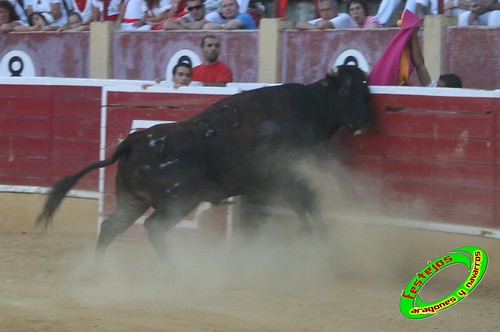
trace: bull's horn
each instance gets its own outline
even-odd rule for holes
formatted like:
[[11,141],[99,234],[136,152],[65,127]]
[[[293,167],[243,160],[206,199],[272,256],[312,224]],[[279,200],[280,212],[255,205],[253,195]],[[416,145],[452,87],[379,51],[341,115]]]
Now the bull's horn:
[[352,56],[347,56],[344,61],[344,65],[348,65],[352,62],[354,62],[354,66],[358,67],[359,69],[358,61],[356,57]]

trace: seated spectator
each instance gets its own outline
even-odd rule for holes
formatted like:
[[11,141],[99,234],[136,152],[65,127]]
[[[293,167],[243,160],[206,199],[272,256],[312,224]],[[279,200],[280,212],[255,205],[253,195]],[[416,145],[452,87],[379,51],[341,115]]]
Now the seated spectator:
[[202,0],[187,0],[186,9],[188,13],[172,22],[168,21],[164,23],[164,30],[201,30],[206,23],[208,22],[205,18],[206,11],[205,6]]
[[0,32],[4,32],[4,33],[8,32],[13,31],[15,27],[23,25],[22,24],[19,17],[14,7],[10,1],[0,0]]
[[[381,25],[385,26],[401,3],[401,0],[382,0],[378,8],[377,13],[375,16],[379,21]],[[407,0],[403,11],[405,10],[409,10],[416,14],[416,0]]]
[[[26,12],[22,5],[21,5],[23,2],[19,2],[18,0],[6,0],[8,1],[14,6],[15,10],[15,11],[19,17],[19,19],[22,23],[23,25],[27,24],[27,17]],[[25,3],[26,3],[26,1],[24,2]]]
[[182,86],[187,86],[191,83],[192,79],[192,62],[188,56],[181,56],[177,63],[174,67],[172,72],[173,76],[172,75],[173,87],[176,89]]
[[[469,10],[470,4],[470,0],[443,0],[443,4],[444,14],[452,16],[458,16],[465,12]],[[416,13],[422,20],[426,14],[431,15],[438,15],[438,0],[416,0]]]
[[124,4],[124,9],[117,21],[121,23],[120,24],[121,30],[131,30],[146,31],[151,30],[151,26],[145,23],[145,14],[147,7],[145,0],[126,0]]
[[144,19],[145,23],[151,26],[151,30],[159,30],[163,29],[163,23],[168,19],[174,16],[177,12],[178,4],[178,0],[173,1],[169,0],[146,0],[147,9],[145,13]]
[[321,17],[307,22],[300,22],[295,26],[299,30],[319,30],[341,28],[351,28],[355,24],[349,15],[345,13],[338,14],[338,8],[336,0],[319,0],[318,7]]
[[500,3],[496,0],[487,0],[482,2],[472,2],[470,5],[469,10],[461,14],[458,19],[458,25],[461,26],[475,25],[494,26],[500,26]]
[[107,17],[104,19],[104,10],[103,12],[104,5],[102,0],[92,0],[92,21],[114,21],[112,22],[118,21],[119,16],[121,8],[121,0],[110,0],[108,3],[107,13]]
[[[79,14],[82,24],[88,24],[92,21],[93,17],[93,9],[92,0],[71,0],[67,1],[70,3],[71,10],[68,11],[68,23],[69,21],[69,14],[71,13],[75,13]],[[67,28],[67,25],[63,26]],[[75,21],[75,18],[72,19]],[[65,1],[67,0],[62,0]]]
[[22,26],[22,25],[14,27],[14,31],[22,32],[37,31],[57,31],[60,27],[52,25],[53,19],[51,15],[47,13],[33,12],[28,17],[28,26]]
[[71,32],[84,31],[89,31],[89,25],[87,24],[83,24],[83,21],[81,15],[77,12],[72,12],[68,14],[68,22],[64,27],[60,28],[57,30],[58,32],[65,31]]
[[224,63],[218,60],[220,49],[220,41],[218,37],[214,35],[208,35],[203,38],[201,42],[201,46],[203,58],[203,63],[193,68],[193,80],[201,82],[207,86],[224,86],[228,83],[233,81],[233,76],[230,67]]
[[27,0],[27,7],[28,21],[31,14],[35,12],[44,13],[45,18],[52,26],[63,27],[67,22],[67,16],[66,11],[63,4],[61,0]]
[[349,0],[347,3],[347,10],[349,14],[352,18],[354,20],[355,24],[354,28],[365,28],[369,29],[374,28],[378,28],[383,27],[375,16],[369,16],[368,6],[366,0]]
[[220,19],[215,19],[211,16],[207,16],[207,20],[211,21],[203,26],[203,29],[210,30],[223,29],[227,30],[244,29],[257,29],[255,22],[252,17],[252,16],[247,13],[239,13],[239,3],[235,0],[221,0],[221,4]]

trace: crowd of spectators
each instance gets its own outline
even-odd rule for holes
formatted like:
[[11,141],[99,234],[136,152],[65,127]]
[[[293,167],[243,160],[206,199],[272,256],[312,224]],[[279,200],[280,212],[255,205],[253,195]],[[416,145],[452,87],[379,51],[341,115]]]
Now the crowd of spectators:
[[[89,22],[106,20],[117,21],[121,30],[212,30],[257,29],[259,21],[264,9],[260,3],[250,6],[248,0],[109,0],[105,9],[103,0],[0,0],[0,32],[17,31],[79,31],[88,30]],[[401,0],[381,0],[376,14],[370,15],[367,0],[316,0],[316,10],[318,17],[311,17],[309,21],[298,23],[296,27],[300,30],[352,28],[377,28],[387,26],[389,20],[401,4]],[[443,0],[444,14],[457,16],[459,26],[473,25],[500,26],[500,0]],[[421,19],[425,15],[434,15],[438,13],[438,0],[406,0],[404,8],[416,13]],[[345,7],[345,13],[342,13],[339,7]]]

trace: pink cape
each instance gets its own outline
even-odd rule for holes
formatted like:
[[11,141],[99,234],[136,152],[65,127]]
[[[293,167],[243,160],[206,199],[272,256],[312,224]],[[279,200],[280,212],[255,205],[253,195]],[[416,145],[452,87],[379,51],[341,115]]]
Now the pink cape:
[[[399,85],[399,74],[401,59],[404,47],[406,46],[415,28],[420,27],[421,21],[419,17],[409,10],[405,10],[402,17],[402,22],[400,31],[395,36],[386,48],[373,68],[369,76],[369,85],[380,85],[384,86]],[[411,73],[414,67],[410,57],[409,65],[410,67],[408,72]]]

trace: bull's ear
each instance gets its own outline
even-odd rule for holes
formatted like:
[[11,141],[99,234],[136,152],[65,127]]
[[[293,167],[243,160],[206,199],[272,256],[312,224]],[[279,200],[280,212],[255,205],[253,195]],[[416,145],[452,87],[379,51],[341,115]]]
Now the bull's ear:
[[325,86],[327,86],[333,83],[335,79],[337,79],[339,76],[339,70],[337,66],[333,66],[327,74],[326,77],[320,82]]
[[339,71],[337,66],[333,66],[330,71],[330,76],[333,77],[338,77],[339,75]]

